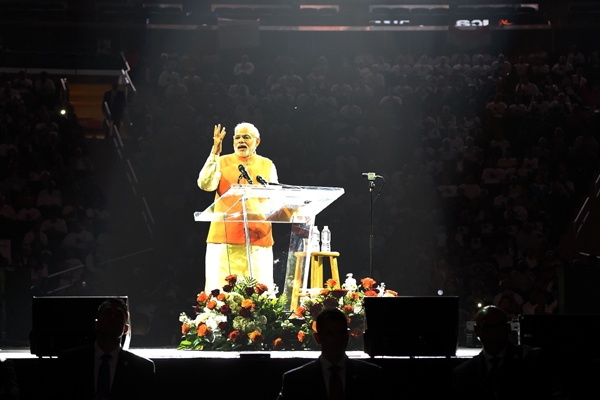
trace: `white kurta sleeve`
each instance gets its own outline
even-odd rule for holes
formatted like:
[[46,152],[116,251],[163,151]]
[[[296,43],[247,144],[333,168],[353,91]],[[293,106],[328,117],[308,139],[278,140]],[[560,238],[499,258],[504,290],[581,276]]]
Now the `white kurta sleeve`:
[[197,182],[199,187],[203,190],[211,192],[217,190],[221,176],[221,173],[219,169],[219,164],[218,162],[219,156],[214,154],[211,152],[199,174],[198,180]]
[[272,165],[270,173],[270,182],[277,183],[279,183],[278,178],[277,171],[274,163]]

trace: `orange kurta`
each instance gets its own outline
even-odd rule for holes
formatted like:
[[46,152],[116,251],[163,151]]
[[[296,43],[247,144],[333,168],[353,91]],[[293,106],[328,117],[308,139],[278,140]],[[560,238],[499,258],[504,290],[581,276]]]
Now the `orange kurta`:
[[[255,179],[259,174],[269,182],[273,164],[271,160],[256,154],[246,160],[234,154],[222,156],[218,159],[221,176],[214,200],[216,200],[229,189],[231,185],[237,183],[240,173],[238,169],[239,164],[243,164],[251,177]],[[212,222],[209,231],[206,243],[246,244],[245,238],[244,224],[239,222]],[[248,222],[251,244],[255,246],[269,247],[273,245],[273,240],[270,223],[262,222]],[[230,200],[218,202],[215,212],[242,212],[242,207],[240,203],[234,204],[237,199],[233,198]],[[252,201],[247,201],[246,208],[252,208]],[[230,209],[233,205],[234,209]]]

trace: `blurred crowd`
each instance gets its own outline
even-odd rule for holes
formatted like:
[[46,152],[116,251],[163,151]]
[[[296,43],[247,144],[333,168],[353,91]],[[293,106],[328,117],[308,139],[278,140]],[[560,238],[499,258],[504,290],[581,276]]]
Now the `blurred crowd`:
[[[213,125],[222,124],[230,133],[238,122],[253,122],[262,133],[259,153],[274,160],[281,182],[298,185],[343,187],[346,193],[316,217],[316,224],[332,229],[332,250],[340,252],[340,276],[350,273],[359,278],[370,276],[402,295],[459,295],[463,319],[470,320],[482,305],[496,304],[514,318],[520,314],[558,312],[558,270],[576,263],[560,244],[598,171],[598,145],[600,56],[597,50],[573,48],[553,54],[538,49],[530,54],[500,54],[484,50],[451,54],[348,54],[344,57],[244,54],[221,58],[190,54],[163,53],[137,65],[132,73],[139,92],[137,103],[128,110],[125,133],[136,145],[131,159],[156,221],[154,270],[145,264],[134,269],[137,281],[144,284],[136,312],[146,329],[154,320],[173,321],[173,332],[155,334],[161,345],[177,343],[177,313],[188,310],[203,283],[204,245],[208,224],[194,223],[193,212],[206,208],[214,197],[196,187],[197,176],[211,148]],[[113,239],[104,190],[94,178],[94,161],[88,157],[83,131],[72,108],[63,116],[58,113],[58,82],[43,74],[30,78],[23,72],[16,76],[0,75],[0,209],[3,265],[12,271],[28,271],[34,293],[96,294],[92,288],[100,282],[107,248]],[[374,245],[372,270],[369,263],[370,192],[362,172],[374,172],[385,177],[374,188]],[[275,239],[275,282],[283,286],[288,243],[283,228]]]

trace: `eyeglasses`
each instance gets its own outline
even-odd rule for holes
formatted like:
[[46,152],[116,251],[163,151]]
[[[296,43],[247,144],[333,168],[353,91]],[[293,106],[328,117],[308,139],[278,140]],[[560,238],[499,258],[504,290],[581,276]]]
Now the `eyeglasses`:
[[246,140],[250,140],[255,138],[254,137],[248,134],[243,134],[245,135],[235,135],[233,138],[234,141],[236,141],[240,139]]

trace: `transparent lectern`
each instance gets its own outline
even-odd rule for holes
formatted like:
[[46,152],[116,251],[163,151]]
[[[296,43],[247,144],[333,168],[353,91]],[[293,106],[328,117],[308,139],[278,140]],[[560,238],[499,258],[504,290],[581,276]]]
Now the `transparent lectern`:
[[[237,226],[243,225],[250,276],[252,276],[250,233],[252,224],[257,222],[280,223],[291,224],[291,231],[283,293],[287,295],[288,309],[292,301],[292,294],[301,292],[307,289],[310,257],[300,257],[311,247],[310,234],[317,214],[327,207],[344,193],[344,188],[279,185],[261,186],[255,185],[232,185],[228,191],[221,196],[204,211],[194,213],[195,221],[212,222],[223,222],[226,230],[229,223],[233,223]],[[296,264],[300,259],[303,263],[302,274],[302,281],[295,275]]]

